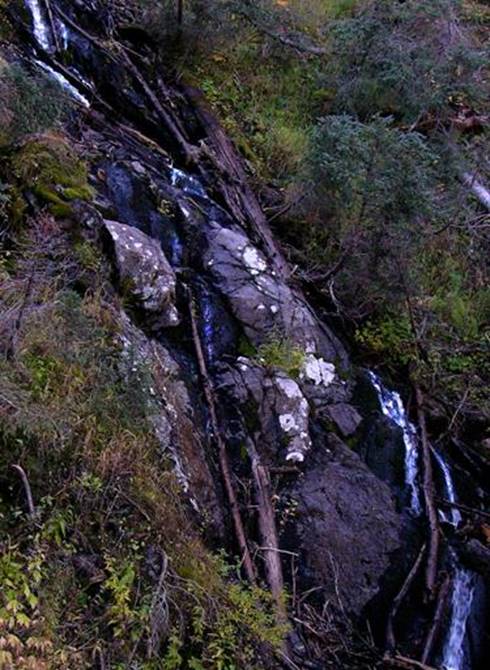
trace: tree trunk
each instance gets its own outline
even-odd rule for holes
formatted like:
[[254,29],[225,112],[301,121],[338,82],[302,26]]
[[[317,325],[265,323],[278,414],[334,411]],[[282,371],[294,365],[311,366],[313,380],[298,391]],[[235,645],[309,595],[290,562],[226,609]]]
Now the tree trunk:
[[397,613],[402,602],[406,596],[418,572],[426,551],[426,544],[424,543],[400,591],[394,600],[388,619],[386,633],[386,647],[388,652],[393,652],[396,647],[396,641],[394,631],[394,624]]
[[451,581],[448,575],[443,582],[439,590],[437,605],[432,624],[427,637],[422,656],[421,661],[424,665],[428,661],[441,626],[445,610]]
[[195,307],[192,295],[189,290],[189,308],[193,338],[199,369],[202,377],[205,396],[208,407],[213,433],[218,446],[218,454],[221,471],[234,525],[237,540],[240,550],[244,568],[248,579],[252,584],[256,584],[256,571],[251,557],[241,516],[237,497],[233,486],[231,469],[225,443],[222,437],[216,411],[216,406],[212,384],[209,377],[196,322]]
[[432,466],[425,414],[423,407],[424,398],[421,390],[417,383],[415,387],[418,421],[420,428],[423,458],[423,488],[426,511],[429,523],[429,548],[425,579],[426,588],[430,598],[434,597],[437,574],[439,547],[439,526],[437,512],[434,497],[434,490]]
[[259,528],[262,546],[261,548],[264,553],[267,580],[276,604],[276,614],[278,623],[283,624],[287,622],[288,618],[284,600],[284,582],[281,562],[280,551],[274,512],[272,504],[271,484],[270,475],[268,469],[260,463],[260,459],[252,440],[247,440],[247,448],[251,461],[255,485],[259,522]]

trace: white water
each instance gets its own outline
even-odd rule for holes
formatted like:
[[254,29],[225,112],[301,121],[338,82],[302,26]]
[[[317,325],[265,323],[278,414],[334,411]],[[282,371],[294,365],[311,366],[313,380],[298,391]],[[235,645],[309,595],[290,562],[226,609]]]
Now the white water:
[[45,51],[49,51],[51,47],[50,36],[50,31],[43,17],[39,0],[26,0],[26,3],[31,13],[33,24],[33,30],[35,38],[40,47]]
[[[463,670],[464,664],[464,644],[467,623],[471,610],[475,586],[475,575],[471,572],[462,568],[455,553],[450,549],[450,558],[454,573],[452,585],[453,589],[451,601],[451,614],[449,627],[443,647],[443,654],[442,665],[445,670]],[[440,453],[433,448],[432,452],[443,476],[447,499],[453,503],[458,502],[449,464]],[[447,513],[439,509],[440,519],[457,527],[462,519],[461,513],[456,508],[451,508]]]
[[172,167],[171,170],[171,181],[172,185],[181,189],[185,194],[207,198],[207,194],[199,180],[192,176],[187,174],[178,168]]
[[[442,473],[444,481],[447,499],[449,502],[456,503],[456,496],[455,489],[451,474],[450,468],[448,464],[441,455],[434,448],[432,452],[439,467]],[[440,519],[457,527],[462,520],[461,513],[456,508],[450,508],[448,512],[439,509]]]
[[[475,587],[475,575],[471,572],[462,568],[454,552],[450,550],[450,561],[454,571],[452,589],[450,622],[442,650],[442,667],[446,670],[463,670],[465,657],[464,644],[466,633],[466,628],[472,605]],[[411,491],[411,510],[417,515],[421,513],[420,497],[417,482],[418,467],[416,430],[408,419],[399,394],[385,388],[380,380],[373,372],[369,371],[369,376],[377,393],[383,413],[402,429],[406,452],[405,464],[406,472],[406,482]],[[433,448],[432,452],[443,477],[447,501],[454,503],[458,502],[450,467],[441,454]],[[440,519],[457,527],[462,520],[461,513],[456,508],[451,508],[447,513],[439,509]]]
[[52,78],[56,80],[69,95],[78,101],[86,107],[90,107],[90,103],[87,98],[80,93],[63,75],[55,70],[45,63],[36,59],[35,60],[36,64],[48,73]]
[[421,514],[422,509],[420,501],[420,495],[417,482],[418,470],[418,449],[416,429],[408,419],[400,396],[397,392],[386,389],[377,375],[370,370],[368,373],[372,383],[377,393],[380,404],[383,414],[387,417],[402,429],[403,439],[405,450],[405,481],[411,492],[411,499],[410,510],[417,516]]
[[462,670],[464,666],[464,642],[466,634],[466,626],[471,610],[474,595],[475,583],[475,575],[471,572],[460,567],[455,556],[453,556],[453,563],[455,570],[453,581],[453,590],[451,604],[452,610],[450,624],[446,639],[444,643],[443,650],[442,666],[446,670]]

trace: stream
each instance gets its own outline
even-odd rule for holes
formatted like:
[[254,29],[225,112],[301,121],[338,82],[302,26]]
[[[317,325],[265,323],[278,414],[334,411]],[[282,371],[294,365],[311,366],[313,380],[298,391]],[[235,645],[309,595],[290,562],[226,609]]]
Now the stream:
[[[451,601],[451,612],[449,622],[442,649],[442,667],[446,670],[462,670],[466,667],[464,646],[466,635],[466,627],[471,611],[475,585],[475,575],[461,566],[455,552],[449,547],[449,563],[453,571]],[[368,373],[373,386],[376,391],[383,414],[402,430],[405,449],[405,473],[406,485],[411,491],[410,512],[418,517],[422,512],[419,483],[420,477],[420,460],[418,456],[418,440],[416,427],[409,420],[400,395],[395,391],[387,389],[377,375],[370,370]],[[440,470],[444,484],[445,496],[449,502],[456,503],[457,497],[450,466],[439,451],[432,449],[433,458]],[[438,509],[440,520],[455,527],[462,521],[461,513],[455,508],[451,508],[448,512]]]
[[[450,550],[449,562],[453,571],[450,618],[443,644],[441,666],[447,670],[463,670],[467,668],[464,648],[467,621],[470,616],[475,585],[474,574],[461,567],[455,554]],[[387,388],[376,374],[370,370],[369,377],[377,395],[382,413],[401,429],[405,451],[405,484],[410,493],[409,511],[412,516],[419,517],[423,510],[421,499],[419,446],[416,427],[410,422],[399,394]],[[201,297],[203,342],[207,363],[211,364],[215,357],[214,330],[219,331],[219,326],[214,323],[220,317],[216,314],[214,301],[205,285]],[[52,52],[54,39],[39,0],[25,0],[32,18],[32,30],[38,48],[48,54]],[[210,200],[200,181],[175,167],[171,171],[171,184],[185,194],[199,199]],[[64,75],[36,58],[35,63],[57,82],[77,102],[86,107],[90,107],[90,102]],[[441,453],[434,449],[433,456],[440,470],[445,488],[445,496],[451,502],[458,501],[450,466]],[[439,510],[441,521],[457,527],[462,520],[460,512],[454,508],[446,512]],[[182,256],[182,243],[176,234],[172,244],[172,263],[179,266]],[[66,50],[70,37],[65,25],[57,20],[56,24],[60,32],[62,44]],[[183,215],[189,216],[185,206],[181,205]],[[74,71],[75,75],[84,81],[81,74]]]

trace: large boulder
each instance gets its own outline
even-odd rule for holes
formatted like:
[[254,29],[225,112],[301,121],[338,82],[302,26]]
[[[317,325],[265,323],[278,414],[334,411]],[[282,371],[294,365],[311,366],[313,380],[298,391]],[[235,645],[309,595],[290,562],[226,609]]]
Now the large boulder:
[[391,554],[401,545],[401,520],[395,509],[395,505],[389,488],[372,473],[356,454],[331,433],[323,446],[317,445],[306,462],[306,472],[291,488],[288,494],[295,502],[296,510],[292,535],[286,532],[284,540],[288,548],[299,553],[297,564],[304,587],[321,587],[321,596],[352,614],[359,615],[364,607],[378,592],[380,583],[390,564]]
[[308,353],[319,356],[329,362],[338,362],[348,366],[348,358],[344,348],[335,336],[325,327],[321,326],[309,306],[280,278],[259,249],[253,245],[244,232],[234,228],[226,228],[213,221],[207,228],[206,235],[208,247],[203,259],[205,268],[212,274],[222,294],[227,297],[235,316],[242,325],[247,336],[254,345],[260,345],[275,333],[279,333]]
[[111,237],[114,245],[118,269],[121,280],[126,283],[127,289],[137,301],[143,310],[152,317],[152,326],[156,328],[178,325],[179,321],[178,313],[174,303],[176,283],[175,273],[167,260],[159,243],[134,227],[111,220],[105,220],[105,226]]

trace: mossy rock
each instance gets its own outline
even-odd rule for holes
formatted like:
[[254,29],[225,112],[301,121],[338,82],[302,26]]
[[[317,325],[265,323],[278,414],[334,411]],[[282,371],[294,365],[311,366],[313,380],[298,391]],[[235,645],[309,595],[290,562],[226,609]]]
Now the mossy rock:
[[88,183],[88,173],[86,165],[77,155],[67,140],[63,136],[54,134],[46,134],[31,139],[27,141],[13,159],[14,172],[24,188],[30,189],[42,202],[48,204],[51,212],[54,216],[63,217],[70,216],[72,209],[70,203],[75,200],[90,200],[93,192]]

